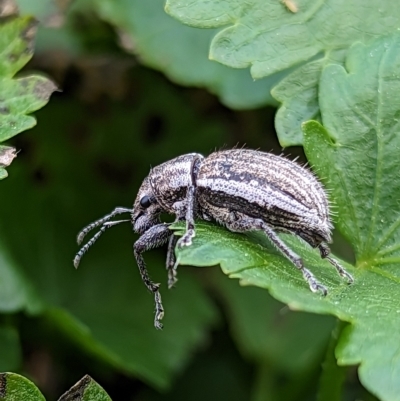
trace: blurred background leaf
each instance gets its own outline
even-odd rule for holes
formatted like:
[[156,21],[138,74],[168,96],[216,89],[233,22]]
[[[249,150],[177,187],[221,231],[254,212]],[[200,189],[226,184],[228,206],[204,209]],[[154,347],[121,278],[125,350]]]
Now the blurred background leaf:
[[[15,75],[29,60],[32,56],[33,52],[33,41],[35,36],[37,23],[33,18],[29,17],[23,18],[13,18],[0,23],[0,85],[1,89],[0,108],[0,142],[7,140],[17,134],[34,126],[37,123],[34,117],[27,115],[44,106],[52,93],[56,88],[52,81],[42,76],[36,75],[27,76],[15,79]],[[5,169],[11,162],[12,158],[5,162],[4,157],[4,152],[2,152],[2,160],[0,160],[0,179],[4,178],[8,175]]]
[[22,399],[28,401],[45,401],[45,399],[39,390],[31,381],[26,378],[14,373],[5,373],[0,375],[0,401],[15,401],[18,399]]
[[[345,0],[330,0],[319,2],[312,0],[288,0],[278,1],[252,0],[239,3],[235,0],[218,1],[198,0],[166,0],[166,11],[183,23],[198,28],[218,29],[211,42],[209,58],[231,67],[238,68],[249,68],[254,79],[264,78],[291,68],[296,69],[273,90],[274,97],[283,104],[277,116],[276,128],[282,146],[302,145],[301,123],[319,115],[317,99],[318,85],[322,67],[332,62],[343,62],[348,48],[357,41],[365,42],[386,34],[397,32],[400,26],[400,11],[390,0],[357,0],[349,2]],[[322,59],[317,63],[313,62],[315,57]]]
[[58,401],[89,401],[93,400],[98,401],[111,401],[110,397],[106,393],[102,387],[97,383],[89,376],[85,375],[84,377],[62,396],[60,397]]

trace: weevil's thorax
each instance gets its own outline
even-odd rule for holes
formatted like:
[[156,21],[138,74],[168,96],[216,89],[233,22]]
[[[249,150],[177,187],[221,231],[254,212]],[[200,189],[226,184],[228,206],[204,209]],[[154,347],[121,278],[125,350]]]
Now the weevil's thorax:
[[253,218],[260,218],[277,229],[287,230],[301,236],[314,245],[322,241],[330,242],[330,232],[331,228],[327,198],[324,189],[311,172],[296,163],[285,158],[262,152],[245,149],[234,149],[225,151],[216,152],[207,157],[201,165],[197,177],[197,194],[200,207],[206,214],[214,218],[222,224],[230,212],[238,212]]
[[149,175],[149,181],[157,202],[165,212],[173,214],[179,213],[185,206],[186,195],[188,186],[194,183],[199,166],[204,157],[196,153],[191,153],[180,156],[153,168]]

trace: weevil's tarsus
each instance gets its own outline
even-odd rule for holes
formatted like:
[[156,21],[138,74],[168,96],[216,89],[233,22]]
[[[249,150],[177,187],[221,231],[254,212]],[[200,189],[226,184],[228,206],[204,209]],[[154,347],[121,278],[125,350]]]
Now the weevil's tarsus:
[[77,237],[77,241],[78,245],[80,245],[87,234],[88,233],[95,228],[96,228],[103,225],[103,224],[119,214],[128,213],[132,213],[133,210],[128,208],[120,207],[116,207],[113,211],[102,218],[90,224],[82,229],[79,233]]
[[179,255],[176,259],[174,264],[170,272],[168,283],[168,288],[171,289],[176,283],[178,281],[177,276],[177,269],[180,263],[180,260]]
[[346,271],[340,264],[337,260],[330,256],[330,249],[327,244],[322,243],[317,246],[318,247],[320,251],[321,257],[327,260],[331,263],[332,266],[334,266],[339,275],[347,280],[348,284],[350,284],[354,283],[354,279],[351,274]]
[[161,322],[164,316],[164,311],[161,298],[160,292],[158,290],[154,293],[155,299],[155,303],[156,307],[155,314],[154,325],[156,329],[161,330],[163,329],[163,325]]
[[325,296],[329,293],[326,287],[318,282],[313,274],[307,269],[303,266],[300,269],[302,273],[304,278],[307,282],[312,292],[321,292],[323,296]]
[[334,266],[337,271],[339,275],[347,280],[348,284],[350,284],[354,283],[354,279],[352,275],[345,270],[335,259],[330,256],[327,256],[326,259]]

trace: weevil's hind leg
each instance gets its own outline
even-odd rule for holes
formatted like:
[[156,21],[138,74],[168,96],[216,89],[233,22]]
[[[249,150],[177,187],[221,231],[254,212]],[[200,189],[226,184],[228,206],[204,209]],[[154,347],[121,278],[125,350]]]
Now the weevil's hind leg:
[[113,211],[102,218],[90,224],[82,229],[79,233],[77,237],[77,242],[79,246],[82,242],[87,233],[91,231],[93,229],[102,225],[117,215],[125,213],[132,213],[132,209],[130,209],[122,207],[118,207],[113,210]]
[[340,276],[346,279],[349,284],[352,284],[354,281],[354,279],[351,274],[350,274],[339,264],[340,263],[330,256],[330,250],[328,246],[324,243],[322,243],[318,245],[318,249],[320,250],[321,257],[328,260],[335,268]]
[[160,284],[152,282],[150,278],[143,258],[142,253],[153,248],[163,245],[168,239],[172,232],[168,229],[168,224],[163,223],[152,227],[141,236],[134,244],[134,255],[137,262],[142,280],[148,289],[154,294],[155,306],[156,307],[154,324],[157,329],[162,329],[162,325],[161,321],[164,315],[164,310],[161,299],[161,296],[159,292],[159,288]]
[[238,219],[232,216],[232,220],[227,223],[227,228],[232,231],[239,232],[245,232],[249,231],[262,230],[277,249],[300,270],[300,271],[310,287],[311,291],[316,292],[320,291],[324,296],[327,295],[327,291],[326,287],[319,283],[312,273],[307,269],[304,266],[302,259],[285,244],[278,236],[270,226],[260,219],[256,219],[248,217],[242,217]]
[[177,271],[175,267],[176,258],[175,255],[175,248],[177,241],[178,243],[178,238],[176,235],[172,234],[169,239],[168,244],[167,256],[166,261],[166,267],[168,274],[168,288],[170,289],[176,284],[177,280]]

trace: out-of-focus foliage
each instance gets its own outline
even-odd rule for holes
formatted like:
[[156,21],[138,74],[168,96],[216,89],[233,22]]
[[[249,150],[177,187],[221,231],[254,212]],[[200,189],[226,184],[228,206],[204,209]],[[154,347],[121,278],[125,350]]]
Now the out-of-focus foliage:
[[[28,401],[45,401],[45,399],[38,388],[30,381],[24,377],[14,373],[5,373],[0,375],[0,401],[17,401],[21,400]],[[64,394],[60,397],[58,401],[112,401],[106,393],[103,388],[90,377],[87,375],[80,380],[80,381]]]
[[[319,115],[318,98],[318,84],[323,67],[333,62],[344,62],[346,51],[352,44],[358,41],[364,42],[391,33],[397,32],[400,27],[400,9],[390,0],[320,0],[252,0],[241,2],[234,0],[166,0],[166,11],[184,24],[199,28],[219,28],[211,42],[209,57],[231,67],[238,68],[250,68],[252,77],[256,79],[262,78],[290,68],[296,68],[273,92],[274,97],[284,105],[277,114],[276,127],[282,147],[302,144],[301,123]],[[323,57],[316,64],[312,59],[316,57]]]
[[[36,31],[36,22],[32,17],[14,18],[2,21],[1,17],[4,6],[0,3],[0,86],[1,90],[0,101],[0,143],[11,138],[17,134],[32,127],[36,124],[36,119],[28,114],[44,106],[52,93],[56,88],[52,81],[40,75],[29,75],[15,79],[15,74],[29,61],[33,54],[33,43]],[[15,148],[0,146],[0,179],[7,177],[6,167],[10,164],[15,156]]]

